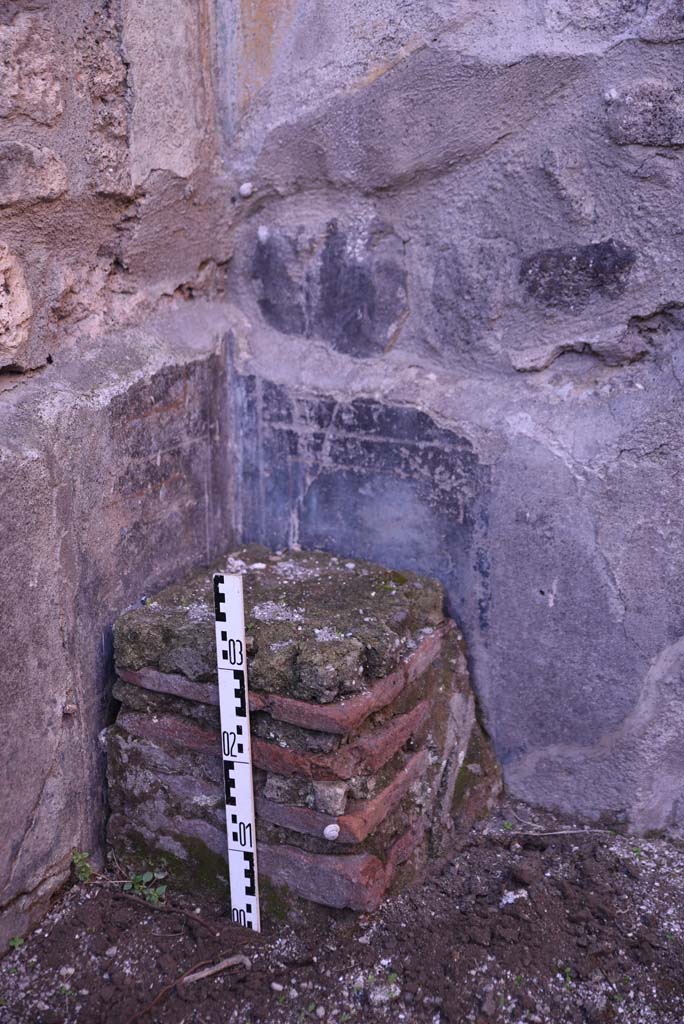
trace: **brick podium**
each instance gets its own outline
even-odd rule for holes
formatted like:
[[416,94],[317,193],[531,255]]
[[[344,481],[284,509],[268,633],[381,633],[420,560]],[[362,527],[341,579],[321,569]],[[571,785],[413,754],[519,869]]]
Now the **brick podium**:
[[[390,886],[411,880],[429,857],[444,850],[454,826],[465,827],[493,802],[500,786],[495,762],[475,718],[462,637],[455,623],[444,616],[442,587],[434,580],[315,552],[274,553],[252,546],[225,557],[218,569],[243,573],[260,877],[301,897],[331,907],[374,910]],[[109,734],[110,844],[120,858],[135,864],[164,856],[187,887],[227,886],[225,821],[210,570],[204,570],[121,616],[115,626],[116,696],[122,706]],[[337,825],[335,840],[323,836],[329,825]]]

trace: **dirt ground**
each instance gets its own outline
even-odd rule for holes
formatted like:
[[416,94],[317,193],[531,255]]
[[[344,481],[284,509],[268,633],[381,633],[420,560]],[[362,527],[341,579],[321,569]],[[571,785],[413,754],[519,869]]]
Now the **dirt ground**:
[[[189,901],[173,889],[173,878],[159,909],[123,894],[120,880],[77,882],[62,894],[40,927],[0,962],[0,1024],[70,1024],[74,1022],[205,1024],[411,1022],[438,1024],[604,1024],[683,1024],[684,1015],[684,845],[660,839],[645,841],[601,831],[579,832],[579,827],[511,804],[459,840],[451,856],[414,889],[388,898],[376,914],[368,916],[295,911],[287,921],[271,921],[260,937],[231,926],[224,908]],[[179,984],[179,976],[208,969],[237,954],[242,961],[203,978]]]

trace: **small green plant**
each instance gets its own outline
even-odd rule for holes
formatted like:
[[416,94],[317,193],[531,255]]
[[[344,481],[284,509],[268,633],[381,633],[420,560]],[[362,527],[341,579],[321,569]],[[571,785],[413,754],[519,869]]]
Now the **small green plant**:
[[522,975],[518,974],[514,976],[514,980],[515,984],[519,986],[521,985],[523,980]]
[[390,984],[395,984],[398,980],[398,974],[395,972],[390,972],[387,979]]
[[17,950],[24,946],[25,940],[18,936],[14,936],[9,941],[9,945],[12,950]]
[[507,831],[512,831],[514,827],[512,822],[508,820],[506,820],[503,824],[503,828]]
[[124,883],[123,888],[123,892],[131,892],[135,895],[142,897],[150,903],[154,905],[158,904],[163,901],[168,888],[166,884],[156,885],[155,883],[167,877],[167,873],[161,870],[153,871],[148,870],[142,873],[136,874]]
[[565,966],[563,969],[564,982],[566,989],[569,989],[571,986],[573,978],[572,973],[570,966]]
[[637,846],[633,848],[633,852],[637,860],[641,860],[643,855],[643,851],[641,847]]
[[69,985],[63,984],[59,986],[59,993],[62,995],[67,995],[70,993],[71,989]]
[[81,882],[89,882],[92,878],[94,871],[89,859],[91,855],[85,851],[74,850],[72,854],[72,866],[77,880]]

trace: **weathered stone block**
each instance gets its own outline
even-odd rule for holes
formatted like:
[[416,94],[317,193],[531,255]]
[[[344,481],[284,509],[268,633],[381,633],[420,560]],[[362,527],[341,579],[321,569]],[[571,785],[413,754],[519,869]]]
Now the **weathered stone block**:
[[56,59],[59,49],[50,24],[43,15],[24,12],[19,14],[8,24],[0,24],[0,117],[24,116],[41,124],[52,125],[63,111],[62,91],[58,71],[59,63]]
[[[255,710],[302,706],[301,715],[284,719],[314,729],[309,719],[326,720],[309,702],[325,705],[344,695],[356,694],[361,703],[372,679],[386,677],[417,641],[420,628],[432,628],[442,620],[443,594],[438,584],[407,574],[401,577],[361,563],[357,566],[316,554],[276,556],[257,548],[238,552],[231,564],[239,570],[249,568],[245,578],[245,603],[248,640],[252,657],[251,684],[259,694]],[[156,670],[168,675],[180,674],[192,683],[207,682],[215,677],[215,642],[210,588],[205,573],[179,587],[167,588],[144,607],[125,614],[117,624],[114,643],[117,666],[124,670]],[[335,708],[330,721],[353,713],[356,703]],[[281,703],[276,694],[287,690]]]
[[154,170],[167,170],[181,177],[188,177],[197,165],[202,134],[202,118],[205,99],[201,57],[202,37],[200,12],[196,4],[186,0],[126,0],[123,4],[123,43],[129,70],[129,80],[132,96],[131,141],[131,176],[133,185],[142,184]]
[[345,813],[347,803],[348,785],[343,782],[328,782],[318,781],[312,783],[313,801],[316,810],[330,816],[337,816]]
[[0,143],[0,206],[6,206],[18,202],[31,203],[43,200],[54,199],[65,192],[68,184],[66,167],[61,159],[51,150],[22,143]]
[[611,138],[620,145],[634,144],[648,146],[678,146],[684,144],[684,91],[669,82],[660,80],[642,80],[619,90],[611,90],[607,97],[608,125]]
[[128,128],[128,71],[130,64],[123,50],[119,23],[107,5],[91,5],[92,9],[77,44],[78,73],[76,79],[79,97],[89,103],[93,128],[88,132],[86,147],[89,175],[96,191],[103,194],[128,195],[131,191]]
[[0,242],[0,368],[9,366],[18,369],[25,369],[25,350],[28,341],[30,320],[32,315],[32,305],[29,290],[21,266],[5,245]]

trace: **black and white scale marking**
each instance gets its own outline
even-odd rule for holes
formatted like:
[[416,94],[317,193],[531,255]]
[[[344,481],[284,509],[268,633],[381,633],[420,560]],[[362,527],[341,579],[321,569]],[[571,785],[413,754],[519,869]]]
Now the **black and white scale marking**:
[[253,787],[244,620],[243,581],[240,575],[214,574],[213,579],[221,729],[225,790],[231,908],[233,922],[260,932],[259,893],[256,854],[255,817]]

